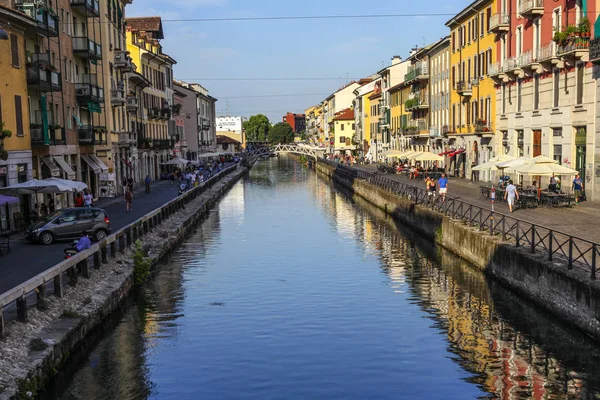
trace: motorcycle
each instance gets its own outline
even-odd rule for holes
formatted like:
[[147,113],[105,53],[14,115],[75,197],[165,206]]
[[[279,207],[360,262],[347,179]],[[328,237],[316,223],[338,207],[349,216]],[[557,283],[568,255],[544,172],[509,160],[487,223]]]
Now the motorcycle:
[[74,240],[74,241],[70,243],[65,247],[63,251],[65,255],[64,260],[68,259],[78,253],[78,251],[76,247],[79,241],[78,240]]

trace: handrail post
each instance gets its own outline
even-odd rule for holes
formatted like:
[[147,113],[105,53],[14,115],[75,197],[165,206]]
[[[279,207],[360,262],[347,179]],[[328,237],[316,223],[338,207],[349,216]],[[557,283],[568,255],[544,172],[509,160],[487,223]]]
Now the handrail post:
[[483,209],[480,208],[479,217],[479,231],[483,231]]
[[59,274],[55,276],[53,280],[54,282],[54,295],[60,298],[62,298],[64,294],[63,282],[62,279],[62,273],[59,273]]
[[1,339],[5,338],[6,334],[5,333],[4,311],[4,310],[2,305],[0,305],[0,339]]
[[569,247],[568,264],[568,268],[570,271],[573,267],[573,237],[571,236],[569,236]]
[[502,240],[505,241],[506,241],[506,230],[505,225],[506,219],[503,215],[502,220],[501,228],[502,232]]
[[24,323],[28,322],[28,313],[26,297],[25,293],[24,293],[16,300],[17,314],[17,320]]
[[596,244],[593,244],[592,247],[592,265],[591,278],[592,280],[596,280],[596,262],[597,248]]
[[550,230],[548,236],[549,240],[548,251],[549,249],[549,254],[548,261],[552,261],[553,259],[553,232],[554,231]]
[[531,253],[535,253],[535,237],[536,231],[535,226],[533,223],[532,226],[531,233],[532,231],[531,238]]
[[516,246],[517,248],[520,247],[520,239],[519,226],[519,221],[517,218],[516,225],[516,233],[515,237],[516,241]]
[[36,305],[38,309],[42,310],[46,309],[46,299],[47,295],[46,286],[46,282],[44,281],[43,283],[36,288]]

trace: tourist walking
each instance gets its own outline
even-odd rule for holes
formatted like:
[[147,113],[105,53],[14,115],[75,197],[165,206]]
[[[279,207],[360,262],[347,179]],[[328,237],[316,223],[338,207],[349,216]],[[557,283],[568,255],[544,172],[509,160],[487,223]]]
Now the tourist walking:
[[513,208],[515,201],[515,197],[518,201],[519,197],[519,194],[515,185],[514,185],[512,180],[509,180],[509,183],[507,187],[505,192],[504,199],[508,202],[509,210],[512,214],[513,212]]
[[93,201],[93,196],[88,189],[85,189],[83,198],[84,200],[84,206],[88,208],[92,207]]
[[127,187],[127,189],[125,193],[126,211],[127,212],[133,211],[132,210],[132,203],[133,193],[130,187]]
[[84,201],[83,197],[82,192],[78,192],[74,201],[74,206],[77,207],[83,207],[84,205]]
[[575,200],[575,204],[577,205],[579,204],[579,200],[581,196],[584,189],[583,181],[582,180],[579,173],[577,173],[575,178],[573,181],[572,190],[574,190]]
[[448,185],[448,178],[447,178],[445,173],[442,173],[440,178],[438,181],[439,189],[439,193],[442,199],[442,202],[445,202],[447,193]]
[[554,173],[553,173],[550,179],[549,187],[548,188],[551,192],[556,193],[557,189],[557,181]]
[[426,188],[428,196],[428,205],[429,203],[430,202],[434,202],[435,200],[436,185],[435,180],[433,177],[427,176],[426,181],[425,179]]
[[145,193],[148,194],[150,193],[150,189],[151,179],[149,175],[147,175],[145,179]]

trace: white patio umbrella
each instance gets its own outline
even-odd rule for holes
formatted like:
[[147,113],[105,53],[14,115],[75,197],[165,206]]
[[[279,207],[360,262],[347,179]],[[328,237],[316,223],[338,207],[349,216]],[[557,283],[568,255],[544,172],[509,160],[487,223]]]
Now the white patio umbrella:
[[25,182],[0,188],[0,193],[11,195],[21,195],[40,194],[38,193],[47,194],[58,193],[64,191],[65,187],[64,185],[60,185],[56,183],[33,179]]
[[496,164],[503,162],[511,161],[514,160],[514,157],[507,155],[501,155],[494,157],[482,164],[476,166],[471,170],[478,171],[496,171],[499,169]]
[[163,165],[187,165],[189,161],[180,157],[175,157],[167,162],[160,164]]
[[88,185],[83,182],[68,180],[52,177],[54,178],[48,178],[42,181],[47,182],[55,184],[60,188],[61,188],[63,192],[68,191],[75,191],[79,192],[84,190],[88,188]]
[[507,161],[500,162],[495,164],[496,168],[503,170],[503,173],[510,172],[515,172],[516,168],[520,167],[533,162],[532,158],[526,157],[520,157],[515,159]]
[[383,153],[383,156],[387,158],[392,158],[396,157],[396,158],[403,154],[404,152],[396,150],[390,150]]
[[445,159],[441,156],[428,152],[424,152],[422,153],[416,154],[409,156],[412,159],[416,161],[442,161]]
[[561,165],[556,161],[544,156],[538,156],[533,159],[533,163],[527,164],[516,168],[516,172],[522,175],[535,176],[550,176],[554,174],[557,175],[575,175],[579,172],[572,169]]

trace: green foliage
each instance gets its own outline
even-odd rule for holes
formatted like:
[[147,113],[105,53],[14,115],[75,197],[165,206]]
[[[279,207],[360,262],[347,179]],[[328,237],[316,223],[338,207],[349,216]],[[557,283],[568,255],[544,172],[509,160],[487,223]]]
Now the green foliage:
[[135,244],[135,252],[133,257],[134,267],[134,280],[136,285],[142,285],[147,279],[150,273],[150,268],[151,264],[149,258],[146,257],[142,250],[141,240],[137,240]]
[[270,128],[270,124],[269,120],[265,115],[261,114],[256,114],[258,115],[251,116],[249,120],[244,122],[243,127],[246,133],[246,141],[265,141],[267,140]]
[[293,142],[294,138],[294,133],[292,128],[287,122],[282,122],[275,125],[270,129],[268,137],[269,142],[273,144],[282,144],[289,143]]
[[4,122],[0,122],[0,160],[6,161],[8,158],[8,153],[4,148],[4,139],[12,136],[12,132],[9,130],[5,128],[5,124]]
[[586,17],[582,17],[578,26],[578,31],[581,33],[586,33],[590,32],[590,22],[588,18]]

